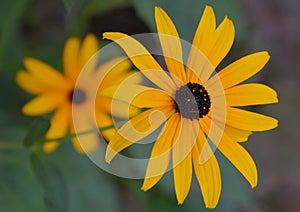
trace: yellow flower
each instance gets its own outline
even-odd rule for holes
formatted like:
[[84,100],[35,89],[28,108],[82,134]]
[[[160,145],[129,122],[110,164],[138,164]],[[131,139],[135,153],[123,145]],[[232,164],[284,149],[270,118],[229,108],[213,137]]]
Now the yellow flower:
[[[261,70],[269,60],[269,54],[265,52],[259,52],[244,57],[232,63],[217,73],[215,69],[228,53],[234,41],[234,26],[231,20],[226,17],[217,28],[213,8],[207,6],[196,31],[186,64],[183,66],[183,56],[182,45],[175,26],[167,14],[159,7],[155,7],[155,20],[167,70],[167,73],[143,46],[135,39],[123,33],[113,32],[104,33],[103,37],[114,41],[124,50],[133,63],[156,87],[150,87],[142,85],[127,85],[118,90],[114,98],[127,101],[136,106],[146,110],[132,118],[120,128],[110,141],[106,153],[106,160],[108,164],[122,150],[144,138],[155,130],[162,126],[160,134],[154,144],[148,164],[142,189],[146,191],[155,185],[167,170],[171,160],[172,164],[175,190],[178,204],[183,203],[190,189],[193,167],[202,192],[206,208],[215,208],[218,202],[221,190],[221,179],[219,166],[214,154],[214,147],[218,149],[241,173],[254,188],[257,184],[257,171],[255,163],[249,154],[239,142],[246,141],[252,132],[269,130],[277,126],[277,120],[264,115],[238,108],[243,106],[269,104],[278,102],[276,91],[265,85],[256,83],[240,84]],[[135,96],[132,101],[131,96]]]
[[[77,38],[73,37],[67,40],[63,53],[63,66],[64,74],[49,65],[43,62],[33,58],[25,58],[24,63],[27,70],[21,70],[17,73],[16,78],[18,85],[30,94],[37,95],[34,99],[25,104],[22,110],[25,115],[32,116],[39,116],[53,112],[53,116],[51,119],[51,126],[46,135],[46,139],[53,140],[44,144],[43,148],[45,152],[53,152],[59,145],[59,140],[54,140],[64,137],[69,133],[73,134],[76,133],[73,122],[72,111],[72,102],[74,111],[76,111],[75,118],[80,121],[83,130],[92,130],[96,127],[106,127],[112,125],[112,121],[107,112],[110,108],[111,98],[105,97],[98,97],[93,101],[93,85],[100,84],[95,80],[99,80],[103,74],[105,68],[111,67],[111,70],[104,78],[98,92],[111,85],[118,84],[123,79],[132,74],[130,70],[131,64],[129,60],[125,60],[121,58],[117,58],[113,61],[109,61],[98,67],[95,61],[87,63],[91,58],[99,49],[99,44],[97,39],[94,35],[90,34],[82,42]],[[85,138],[80,142],[76,136],[72,137],[72,141],[75,148],[81,153],[95,150],[99,144],[99,139],[97,133],[91,133],[80,136]],[[90,106],[95,101],[95,111],[97,126],[92,126],[91,121],[92,117],[88,117]],[[85,76],[84,83],[78,83],[77,80],[84,67],[90,70]],[[112,128],[104,132],[104,135],[108,140],[116,130]],[[110,64],[119,64],[112,68]]]

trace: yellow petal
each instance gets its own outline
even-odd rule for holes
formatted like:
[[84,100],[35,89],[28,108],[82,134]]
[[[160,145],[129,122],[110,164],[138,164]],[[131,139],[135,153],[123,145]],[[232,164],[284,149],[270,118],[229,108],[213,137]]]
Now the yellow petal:
[[155,142],[152,151],[147,167],[145,178],[143,183],[142,190],[146,191],[153,187],[162,177],[166,171],[169,165],[172,141],[173,140],[177,139],[180,129],[177,128],[180,121],[180,116],[177,112],[169,119],[164,127],[161,132],[158,138]]
[[234,26],[231,20],[226,17],[225,17],[221,24],[219,25],[214,34],[214,38],[211,49],[207,55],[207,56],[211,62],[211,63],[215,69],[228,53],[232,46],[234,39],[235,32],[234,27]]
[[157,29],[160,41],[162,48],[165,61],[172,78],[176,84],[180,86],[182,84],[186,83],[185,71],[183,64],[183,59],[181,43],[178,33],[175,26],[170,18],[164,10],[159,7],[155,7],[155,17]]
[[[198,138],[192,153],[193,164],[196,176],[200,186],[205,204],[207,208],[215,208],[219,200],[221,191],[221,180],[220,169],[217,161],[215,156],[212,153],[212,156],[203,164],[199,164],[200,155],[202,151],[203,147],[207,141],[205,136],[202,131],[203,130],[199,130]],[[210,148],[209,151],[211,151]]]
[[113,97],[113,101],[117,100],[122,101],[137,107],[142,108],[160,107],[163,106],[170,106],[174,105],[174,101],[173,98],[166,93],[164,91],[144,86],[140,85],[126,85],[118,86],[120,85],[116,86],[112,86],[106,89],[100,93],[101,95]]
[[239,142],[244,142],[248,140],[248,138],[252,133],[251,131],[243,130],[239,129],[226,125],[224,131],[224,133],[228,136],[233,140]]
[[[142,76],[139,72],[132,70],[131,69],[132,66],[131,61],[125,58],[121,57],[113,60],[111,60],[108,62],[114,61],[115,65],[109,70],[102,81],[100,86],[99,89],[100,91],[107,88],[108,87],[113,85],[117,85],[126,80],[124,83],[135,83],[133,84],[141,83],[143,79],[142,80]],[[102,65],[101,65],[98,71],[101,72],[101,70],[104,74],[105,70],[102,70],[107,67],[107,63]]]
[[140,109],[125,102],[117,99],[112,100],[110,97],[102,96],[101,96],[97,98],[96,108],[95,109],[105,113],[111,114],[112,116],[120,118],[124,118],[124,119],[132,117],[135,115],[136,115],[141,112],[141,109]]
[[[88,34],[85,38],[80,48],[79,55],[79,57],[80,71],[92,57],[95,53],[97,53],[100,48],[99,45],[99,43],[96,37],[92,34]],[[93,60],[93,65],[88,67],[95,68],[97,60],[95,60],[97,59]]]
[[22,111],[25,115],[35,116],[39,115],[43,115],[53,111],[54,110],[63,102],[66,101],[66,97],[61,94],[57,93],[52,93],[46,92],[48,93],[44,93],[36,97],[32,100],[23,106]]
[[255,164],[252,158],[246,150],[239,144],[233,141],[226,136],[224,136],[218,147],[218,148],[224,155],[241,173],[247,180],[253,188],[257,185],[257,177],[258,179],[257,173],[257,169]]
[[236,108],[228,108],[227,111],[227,117],[226,124],[235,128],[251,131],[262,131],[269,130],[274,128],[278,126],[278,121],[275,119],[271,117],[256,113]]
[[87,134],[75,136],[72,139],[72,143],[74,147],[78,152],[82,154],[89,153],[95,151],[98,147],[99,149],[99,138],[97,133],[89,133],[91,134]]
[[172,156],[173,170],[175,190],[176,195],[178,202],[178,204],[182,204],[187,196],[190,189],[191,182],[192,178],[192,163],[191,152],[197,138],[197,136],[194,130],[195,126],[199,128],[198,120],[193,120],[182,118],[182,124],[180,123],[177,128],[181,130],[178,139],[174,143],[172,150]]
[[48,142],[44,143],[43,147],[43,151],[47,153],[50,153],[54,151],[59,147],[60,143],[59,141],[50,141],[52,142]]
[[74,37],[75,38],[69,38],[66,43],[64,48],[63,55],[63,66],[65,74],[67,75],[69,79],[73,80],[73,82],[75,82],[81,69],[81,68],[79,65],[79,59],[78,61],[79,55],[80,41],[79,39]]
[[16,75],[16,81],[19,86],[24,90],[29,93],[34,94],[39,94],[47,90],[47,86],[42,83],[35,78],[30,75],[27,71],[21,70]]
[[225,89],[226,101],[227,105],[232,106],[240,106],[259,105],[264,104],[277,103],[278,102],[277,95],[276,91],[275,91],[271,88],[265,85],[261,84],[258,84],[250,83],[248,84],[244,84],[236,86],[233,87],[226,90]]
[[135,143],[149,135],[166,121],[174,112],[174,108],[163,107],[165,108],[158,108],[150,109],[134,117],[127,122],[119,129],[117,134],[113,137],[108,146],[106,152],[105,160],[110,163],[113,158],[121,151],[131,145]]
[[268,53],[269,52],[259,52],[244,57],[234,62],[223,69],[215,76],[210,79],[207,83],[209,84],[213,84],[217,82],[219,82],[219,77],[221,79],[224,89],[226,89],[233,86],[238,84],[246,80],[254,75],[260,71],[265,65],[268,61],[270,57]]
[[[51,123],[50,128],[48,131],[46,135],[46,139],[56,139],[63,138],[68,132],[71,119],[71,105],[67,104],[64,104],[57,109],[51,119]],[[59,146],[60,142],[61,141],[52,141],[50,142],[46,142],[43,146],[43,150],[46,152],[52,152]]]
[[182,162],[181,162],[173,169],[174,181],[176,196],[177,200],[179,205],[183,203],[189,192],[191,184],[192,178],[192,165],[191,154],[190,152]]
[[107,32],[103,34],[103,38],[112,40],[118,44],[126,53],[137,68],[151,81],[159,87],[168,92],[172,94],[175,89],[176,91],[176,86],[169,76],[164,72],[162,68],[151,55],[143,46],[143,45],[133,38],[125,34],[116,32]]
[[[226,17],[217,29],[211,34],[212,38],[208,38],[207,37],[208,41],[203,41],[209,43],[210,46],[205,48],[203,52],[207,57],[208,61],[204,59],[200,52],[198,52],[193,48],[191,49],[190,56],[193,57],[189,60],[195,60],[188,63],[188,67],[194,67],[192,69],[204,84],[210,77],[215,69],[218,65],[228,53],[233,43],[234,37],[234,27],[232,21]],[[200,63],[200,65],[194,65],[197,59]],[[207,29],[210,33],[212,29],[208,27]],[[196,34],[195,38],[199,35]],[[202,69],[199,67],[203,67]]]
[[73,144],[76,150],[81,153],[88,153],[96,150],[99,146],[99,142],[97,121],[95,119],[95,112],[90,110],[90,106],[74,105],[73,103],[72,108],[72,115],[73,123],[71,129],[71,133],[77,135],[72,138],[72,140]]
[[41,61],[37,60],[33,58],[27,58],[24,60],[24,64],[27,69],[32,76],[42,83],[48,86],[51,86],[52,89],[59,90],[64,89],[69,89],[69,85],[67,81],[62,74],[47,64]]
[[[101,128],[105,128],[110,126],[114,126],[114,123],[111,116],[108,114],[102,111],[96,111],[96,115],[97,125]],[[111,127],[111,128],[103,130],[101,130],[101,133],[105,140],[109,142],[113,137],[116,132],[116,129],[113,127]]]
[[199,24],[196,31],[193,41],[191,49],[188,57],[187,66],[186,73],[187,71],[187,78],[192,82],[197,82],[200,74],[200,71],[202,71],[203,64],[205,64],[208,60],[206,56],[203,55],[208,55],[209,52],[212,47],[213,37],[215,31],[216,25],[216,21],[213,9],[209,6],[206,6]]
[[199,24],[196,31],[193,41],[192,45],[199,49],[206,55],[209,53],[211,48],[212,48],[213,38],[214,33],[216,28],[216,20],[214,12],[212,7],[208,6],[206,6]]
[[52,116],[51,121],[51,123],[50,128],[47,133],[46,136],[47,139],[56,139],[64,137],[68,132],[71,121],[71,105],[69,104],[65,104],[61,106],[54,112],[53,118]]

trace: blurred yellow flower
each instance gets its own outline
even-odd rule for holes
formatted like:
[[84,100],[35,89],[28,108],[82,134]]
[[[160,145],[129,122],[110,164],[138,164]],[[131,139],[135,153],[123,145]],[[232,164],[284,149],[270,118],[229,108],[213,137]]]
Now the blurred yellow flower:
[[[106,160],[109,164],[119,152],[142,139],[163,125],[161,132],[154,144],[147,168],[142,190],[146,191],[154,186],[162,177],[167,170],[170,162],[172,163],[175,190],[178,204],[182,204],[187,196],[191,185],[193,167],[201,189],[206,207],[213,208],[217,205],[221,191],[221,179],[219,166],[215,156],[213,148],[217,148],[241,173],[248,181],[253,188],[257,185],[257,168],[252,158],[239,142],[246,141],[253,131],[263,131],[272,129],[277,126],[277,119],[236,107],[267,104],[278,102],[277,93],[266,85],[254,83],[240,84],[260,71],[268,61],[270,57],[267,52],[259,52],[243,57],[216,73],[215,69],[228,53],[232,46],[235,32],[233,22],[226,17],[217,27],[214,12],[210,6],[206,6],[195,35],[186,65],[183,64],[183,48],[176,28],[169,16],[159,7],[155,7],[155,17],[158,33],[167,69],[166,73],[143,45],[133,38],[123,33],[111,32],[104,33],[103,37],[114,41],[123,49],[136,67],[151,81],[158,87],[154,88],[142,85],[127,85],[122,87],[114,98],[129,102],[136,107],[143,108],[145,111],[132,118],[120,128],[110,141],[106,153]],[[131,93],[137,94],[133,100],[125,98]]]
[[[69,133],[73,134],[76,133],[73,122],[72,111],[72,104],[77,112],[76,117],[81,123],[85,130],[92,130],[95,128],[90,122],[93,117],[87,117],[87,111],[94,97],[91,90],[93,85],[100,84],[95,80],[99,80],[102,73],[106,67],[110,67],[111,69],[102,81],[100,86],[98,92],[111,85],[118,84],[123,79],[132,74],[130,61],[120,58],[116,58],[113,62],[117,66],[113,67],[108,66],[109,61],[97,68],[97,61],[90,62],[87,68],[91,70],[86,76],[83,83],[76,85],[77,78],[93,55],[99,50],[99,44],[97,38],[93,35],[89,33],[82,42],[77,38],[73,37],[68,39],[65,45],[63,53],[63,66],[64,74],[49,65],[43,62],[33,58],[25,58],[24,63],[26,70],[20,70],[16,76],[16,80],[19,86],[30,94],[37,95],[34,99],[25,104],[22,110],[25,115],[32,116],[39,116],[53,112],[53,116],[51,119],[51,126],[46,135],[46,139],[54,141],[46,142],[43,146],[44,152],[53,152],[59,145],[59,141],[54,139],[62,138]],[[112,121],[107,112],[110,110],[111,99],[107,97],[98,97],[95,100],[95,114],[98,127],[106,127],[112,125]],[[99,138],[97,133],[90,133],[80,136],[84,138],[84,142],[80,142],[76,136],[72,137],[73,144],[76,150],[81,153],[95,150],[99,144]],[[114,127],[104,131],[104,135],[108,140],[115,131]]]

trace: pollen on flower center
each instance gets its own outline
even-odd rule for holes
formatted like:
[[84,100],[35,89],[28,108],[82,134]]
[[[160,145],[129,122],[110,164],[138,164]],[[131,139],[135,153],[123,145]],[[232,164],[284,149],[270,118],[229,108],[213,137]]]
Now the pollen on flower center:
[[208,93],[203,86],[196,83],[193,83],[189,82],[189,83],[181,87],[176,91],[175,98],[175,109],[180,112],[183,118],[196,119],[202,118],[203,116],[207,115],[211,106],[210,98],[208,94]]
[[80,89],[74,89],[70,94],[70,101],[75,104],[82,104],[86,99],[86,95],[84,91]]

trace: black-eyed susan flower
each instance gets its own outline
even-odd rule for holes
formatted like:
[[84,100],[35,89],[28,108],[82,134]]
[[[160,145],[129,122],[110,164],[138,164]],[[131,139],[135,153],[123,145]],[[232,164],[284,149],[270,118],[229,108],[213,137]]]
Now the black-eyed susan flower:
[[[44,152],[52,152],[58,147],[59,143],[57,139],[62,138],[68,134],[76,134],[74,127],[72,113],[72,107],[76,112],[75,117],[81,124],[81,129],[88,131],[92,130],[96,127],[106,127],[111,125],[112,121],[107,112],[110,110],[111,99],[107,97],[98,97],[94,99],[93,90],[93,86],[100,84],[96,81],[101,78],[100,76],[106,67],[112,68],[104,78],[98,92],[111,85],[118,84],[123,79],[132,74],[130,61],[119,58],[116,58],[112,63],[117,65],[113,67],[109,65],[110,61],[103,64],[99,67],[97,65],[97,59],[88,63],[91,58],[99,49],[99,44],[97,38],[93,34],[88,34],[82,42],[77,38],[73,37],[68,39],[65,45],[63,53],[63,68],[64,72],[62,73],[49,65],[39,60],[32,58],[25,58],[24,63],[26,70],[21,70],[17,73],[16,78],[18,85],[30,94],[36,95],[36,97],[23,106],[22,111],[25,115],[32,116],[38,116],[47,114],[53,112],[51,120],[51,126],[46,135],[46,139],[51,140],[43,145]],[[80,140],[80,144],[77,136],[73,136],[72,141],[75,148],[81,153],[95,150],[99,144],[99,138],[97,133],[88,133],[80,136],[85,138]],[[90,70],[85,76],[84,83],[76,84],[77,78],[84,67]],[[114,133],[115,129],[111,128],[102,133],[107,138]],[[97,123],[97,126],[93,126],[91,120],[94,117],[87,117],[91,114],[95,114]],[[91,103],[95,103],[95,109],[94,113],[89,112]]]
[[257,168],[252,158],[239,142],[246,141],[252,132],[269,130],[277,127],[277,119],[239,108],[243,106],[268,104],[278,102],[276,91],[265,85],[255,83],[239,84],[262,70],[270,57],[267,52],[259,52],[243,57],[216,73],[215,69],[227,54],[233,44],[235,31],[233,23],[226,16],[218,27],[212,7],[207,6],[200,21],[185,65],[183,61],[183,54],[182,45],[176,29],[169,16],[159,7],[155,7],[155,19],[161,46],[167,70],[164,70],[143,45],[134,38],[122,33],[114,32],[104,33],[103,37],[114,41],[123,49],[134,64],[155,86],[135,85],[127,85],[118,90],[114,98],[121,99],[146,110],[131,119],[122,126],[109,142],[106,152],[106,160],[108,164],[122,150],[137,142],[161,127],[161,131],[153,146],[152,152],[149,160],[142,189],[146,191],[155,185],[162,177],[171,161],[173,171],[175,191],[178,203],[182,205],[190,190],[193,168],[202,192],[204,201],[207,208],[215,208],[218,202],[221,190],[221,179],[219,166],[213,151],[215,147],[235,166],[254,188],[257,184]]

